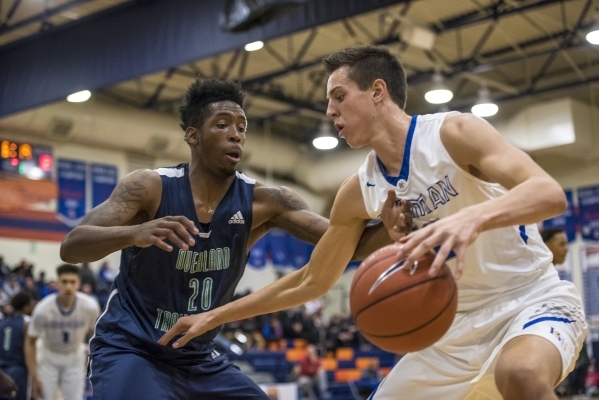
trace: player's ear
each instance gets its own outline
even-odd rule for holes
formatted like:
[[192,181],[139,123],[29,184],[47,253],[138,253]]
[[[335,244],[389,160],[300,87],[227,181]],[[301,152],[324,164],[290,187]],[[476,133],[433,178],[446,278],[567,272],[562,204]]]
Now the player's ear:
[[192,126],[190,126],[186,128],[184,136],[184,140],[190,145],[198,143],[198,139],[199,131],[198,129]]
[[378,103],[382,102],[384,95],[387,91],[386,82],[381,79],[377,79],[373,82],[372,86],[372,90],[373,100],[376,102],[374,103]]

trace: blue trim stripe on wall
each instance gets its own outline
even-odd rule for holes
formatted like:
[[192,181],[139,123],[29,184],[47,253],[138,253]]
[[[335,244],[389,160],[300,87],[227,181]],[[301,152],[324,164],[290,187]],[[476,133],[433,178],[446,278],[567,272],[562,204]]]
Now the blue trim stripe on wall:
[[72,229],[58,221],[56,222],[40,221],[20,219],[6,218],[0,218],[0,226],[3,227],[24,229],[35,230],[50,231],[59,232],[68,232]]

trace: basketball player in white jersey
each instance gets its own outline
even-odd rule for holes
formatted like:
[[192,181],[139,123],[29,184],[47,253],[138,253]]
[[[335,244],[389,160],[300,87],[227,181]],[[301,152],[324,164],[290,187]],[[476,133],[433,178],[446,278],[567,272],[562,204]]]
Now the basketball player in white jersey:
[[[28,331],[28,337],[25,348],[26,360],[31,380],[34,399],[54,400],[59,386],[62,392],[64,400],[82,400],[85,383],[85,365],[86,351],[84,343],[92,332],[100,311],[98,303],[93,298],[78,291],[80,284],[79,267],[69,264],[64,264],[57,267],[58,285],[58,293],[49,295],[37,304],[33,312]],[[42,342],[36,347],[38,339]]]
[[409,200],[414,221],[420,229],[404,237],[397,232],[398,250],[406,257],[405,268],[409,267],[429,250],[438,249],[430,272],[433,276],[446,259],[458,281],[459,294],[458,313],[452,327],[442,339],[429,349],[405,355],[371,397],[376,400],[399,399],[556,399],[553,389],[572,368],[587,330],[580,298],[572,283],[560,281],[551,262],[551,254],[542,241],[535,223],[564,212],[566,207],[565,195],[559,185],[525,154],[507,143],[490,124],[470,114],[446,113],[409,117],[404,111],[407,90],[405,73],[399,61],[385,47],[365,46],[351,48],[333,54],[324,60],[325,68],[330,75],[327,86],[328,104],[327,115],[352,148],[368,146],[373,149],[360,170],[343,184],[335,200],[328,230],[317,245],[307,266],[252,294],[209,313],[182,318],[165,338],[187,331],[173,346],[180,347],[192,337],[220,323],[287,308],[323,295],[343,272],[368,221],[381,218],[382,214],[400,215],[394,196]]

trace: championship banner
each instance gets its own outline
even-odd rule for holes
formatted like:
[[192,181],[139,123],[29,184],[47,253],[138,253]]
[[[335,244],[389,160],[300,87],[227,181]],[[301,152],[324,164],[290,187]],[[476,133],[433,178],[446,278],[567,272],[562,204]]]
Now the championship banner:
[[107,200],[116,186],[118,178],[116,166],[100,164],[91,164],[92,197],[92,209]]
[[595,245],[586,245],[581,251],[583,263],[584,300],[585,308],[585,312],[587,315],[587,319],[591,321],[594,327],[599,325],[599,246]]
[[76,226],[85,215],[86,197],[86,164],[80,161],[64,159],[59,159],[57,168],[58,184],[58,195],[57,218],[66,225],[70,227]]
[[592,187],[578,188],[579,218],[583,239],[586,240],[599,241],[599,186]]
[[543,229],[553,228],[557,228],[562,229],[565,233],[569,242],[573,242],[576,238],[576,219],[574,214],[573,199],[573,190],[564,190],[567,201],[567,209],[565,213],[556,217],[547,220],[542,223]]

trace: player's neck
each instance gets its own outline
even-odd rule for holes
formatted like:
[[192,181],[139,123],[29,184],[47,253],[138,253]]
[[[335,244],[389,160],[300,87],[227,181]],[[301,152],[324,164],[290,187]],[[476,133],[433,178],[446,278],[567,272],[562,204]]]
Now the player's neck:
[[402,110],[393,112],[386,113],[386,117],[378,120],[378,129],[373,130],[374,134],[369,145],[375,152],[385,167],[386,173],[392,176],[398,176],[401,168],[406,141],[412,117],[408,115]]
[[199,216],[205,213],[204,219],[209,218],[225,195],[229,188],[235,178],[234,174],[229,176],[219,175],[207,168],[199,162],[192,161],[189,166],[189,177],[194,203]]
[[61,296],[60,293],[57,297],[57,301],[61,308],[67,309],[71,308],[75,301],[76,296]]

